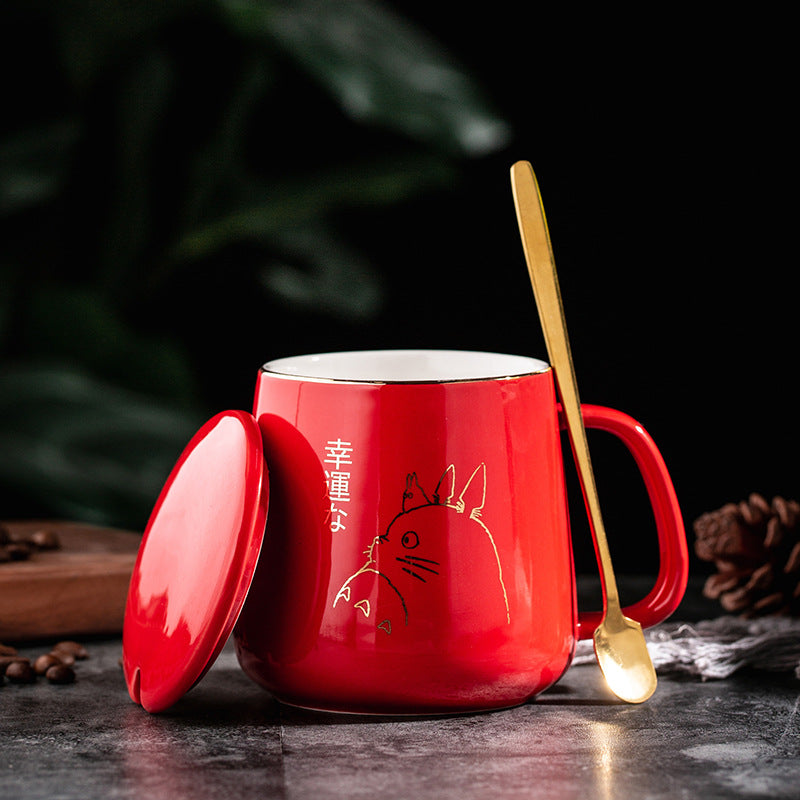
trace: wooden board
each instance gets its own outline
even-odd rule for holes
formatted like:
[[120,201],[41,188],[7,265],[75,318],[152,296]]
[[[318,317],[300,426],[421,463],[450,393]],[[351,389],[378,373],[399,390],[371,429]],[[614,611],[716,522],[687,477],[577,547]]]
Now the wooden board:
[[62,546],[56,550],[35,552],[26,560],[0,563],[0,642],[8,643],[45,638],[62,638],[121,633],[128,587],[141,538],[139,533],[72,522],[40,521],[2,522],[13,537],[42,527],[55,531]]

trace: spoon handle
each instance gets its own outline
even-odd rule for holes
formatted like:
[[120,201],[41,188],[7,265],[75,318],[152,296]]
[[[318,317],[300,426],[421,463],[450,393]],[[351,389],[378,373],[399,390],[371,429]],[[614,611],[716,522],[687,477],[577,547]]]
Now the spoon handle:
[[567,429],[588,513],[600,569],[606,613],[621,614],[619,596],[599,503],[580,404],[577,384],[551,242],[538,184],[532,168],[528,162],[520,161],[511,166],[512,188],[523,247],[550,362],[553,368],[557,388],[567,423]]

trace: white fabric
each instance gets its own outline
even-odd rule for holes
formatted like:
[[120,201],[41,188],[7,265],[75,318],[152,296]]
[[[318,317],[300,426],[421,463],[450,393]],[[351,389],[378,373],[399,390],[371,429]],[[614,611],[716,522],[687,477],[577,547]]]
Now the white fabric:
[[[658,672],[681,672],[699,676],[704,679],[717,679],[726,678],[742,668],[748,668],[772,672],[793,672],[800,679],[800,619],[785,617],[768,617],[752,620],[746,620],[736,617],[727,616],[696,623],[664,623],[645,631],[649,653]],[[595,662],[592,640],[585,640],[578,643],[573,665]]]

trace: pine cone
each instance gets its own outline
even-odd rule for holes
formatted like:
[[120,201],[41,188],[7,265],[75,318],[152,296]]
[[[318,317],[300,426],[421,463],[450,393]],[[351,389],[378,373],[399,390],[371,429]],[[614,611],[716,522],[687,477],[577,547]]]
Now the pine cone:
[[727,504],[719,509],[702,515],[694,523],[696,554],[700,559],[714,563],[719,572],[709,577],[702,592],[706,597],[718,600],[726,611],[748,618],[767,615],[783,615],[800,616],[800,503],[775,496],[770,504],[760,494],[751,494],[747,501]]

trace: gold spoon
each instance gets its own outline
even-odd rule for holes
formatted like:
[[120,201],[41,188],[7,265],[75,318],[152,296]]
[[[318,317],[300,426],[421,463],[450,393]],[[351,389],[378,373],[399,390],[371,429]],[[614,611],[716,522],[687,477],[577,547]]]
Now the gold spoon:
[[594,634],[594,647],[598,663],[611,690],[621,699],[631,703],[639,703],[648,699],[655,691],[657,679],[640,623],[623,615],[598,499],[578,394],[577,385],[551,243],[540,193],[532,167],[528,162],[520,161],[511,166],[511,182],[520,233],[546,344],[563,410],[596,546],[605,600],[604,615]]

